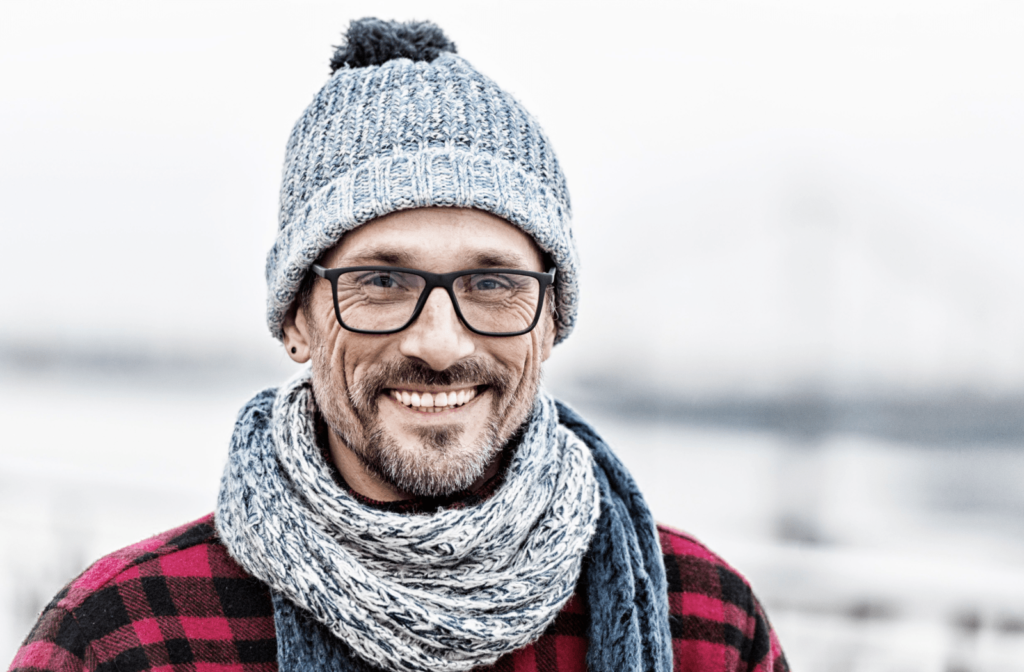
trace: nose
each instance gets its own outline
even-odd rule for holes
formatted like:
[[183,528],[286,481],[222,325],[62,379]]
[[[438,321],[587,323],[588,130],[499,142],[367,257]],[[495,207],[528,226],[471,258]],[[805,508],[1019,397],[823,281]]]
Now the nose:
[[438,287],[433,289],[416,321],[401,333],[402,339],[399,345],[399,351],[405,356],[420,359],[434,370],[440,371],[473,354],[476,346],[471,334],[459,319],[449,296],[443,288]]

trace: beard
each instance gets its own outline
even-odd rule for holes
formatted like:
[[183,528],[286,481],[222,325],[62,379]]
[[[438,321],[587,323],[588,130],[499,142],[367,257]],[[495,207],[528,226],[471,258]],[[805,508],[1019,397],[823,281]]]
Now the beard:
[[[371,364],[357,384],[345,385],[344,376],[334,368],[330,349],[313,328],[311,332],[312,378],[314,398],[327,426],[357,457],[368,470],[384,483],[402,492],[421,497],[445,496],[466,490],[483,475],[528,417],[539,385],[539,370],[517,382],[514,373],[480,358],[463,360],[442,371],[436,371],[417,360],[403,358]],[[456,420],[448,424],[414,427],[411,432],[415,438],[412,446],[398,441],[378,415],[384,390],[418,385],[446,387],[485,386],[491,397],[487,421],[478,438],[467,441],[465,423]]]

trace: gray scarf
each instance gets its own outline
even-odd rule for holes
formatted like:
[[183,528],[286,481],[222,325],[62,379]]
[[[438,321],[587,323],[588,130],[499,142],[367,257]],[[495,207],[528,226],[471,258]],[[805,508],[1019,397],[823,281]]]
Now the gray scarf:
[[307,369],[279,391],[268,390],[256,396],[240,413],[221,487],[216,516],[217,530],[233,557],[251,574],[269,585],[280,613],[286,600],[327,628],[362,660],[387,669],[412,672],[465,670],[490,663],[539,637],[575,591],[584,556],[594,535],[603,498],[588,445],[559,422],[557,405],[546,393],[539,394],[521,442],[509,464],[506,479],[493,496],[474,506],[415,516],[365,507],[335,483],[317,445],[310,374]]

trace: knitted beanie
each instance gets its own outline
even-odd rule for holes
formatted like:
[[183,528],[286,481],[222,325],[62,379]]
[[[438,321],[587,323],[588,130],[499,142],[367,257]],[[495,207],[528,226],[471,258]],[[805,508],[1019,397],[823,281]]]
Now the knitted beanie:
[[512,97],[455,53],[455,45],[432,23],[398,23],[369,18],[352,22],[332,61],[333,75],[296,123],[287,145],[282,185],[278,236],[267,258],[268,325],[274,337],[283,338],[282,324],[311,265],[349,230],[394,211],[429,206],[476,208],[496,215],[527,233],[556,264],[557,343],[565,339],[574,327],[578,297],[578,258],[571,228],[571,210],[566,183],[552,147],[537,121]]

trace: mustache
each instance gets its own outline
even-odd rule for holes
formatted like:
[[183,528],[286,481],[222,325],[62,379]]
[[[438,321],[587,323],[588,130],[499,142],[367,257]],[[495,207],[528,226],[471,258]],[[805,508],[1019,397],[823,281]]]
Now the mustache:
[[500,399],[512,384],[511,376],[494,366],[480,360],[472,359],[460,361],[443,370],[437,371],[418,360],[402,359],[396,361],[384,362],[374,370],[367,373],[352,392],[353,406],[358,407],[371,403],[387,389],[416,385],[446,387],[453,386],[476,386],[485,385],[493,388]]

